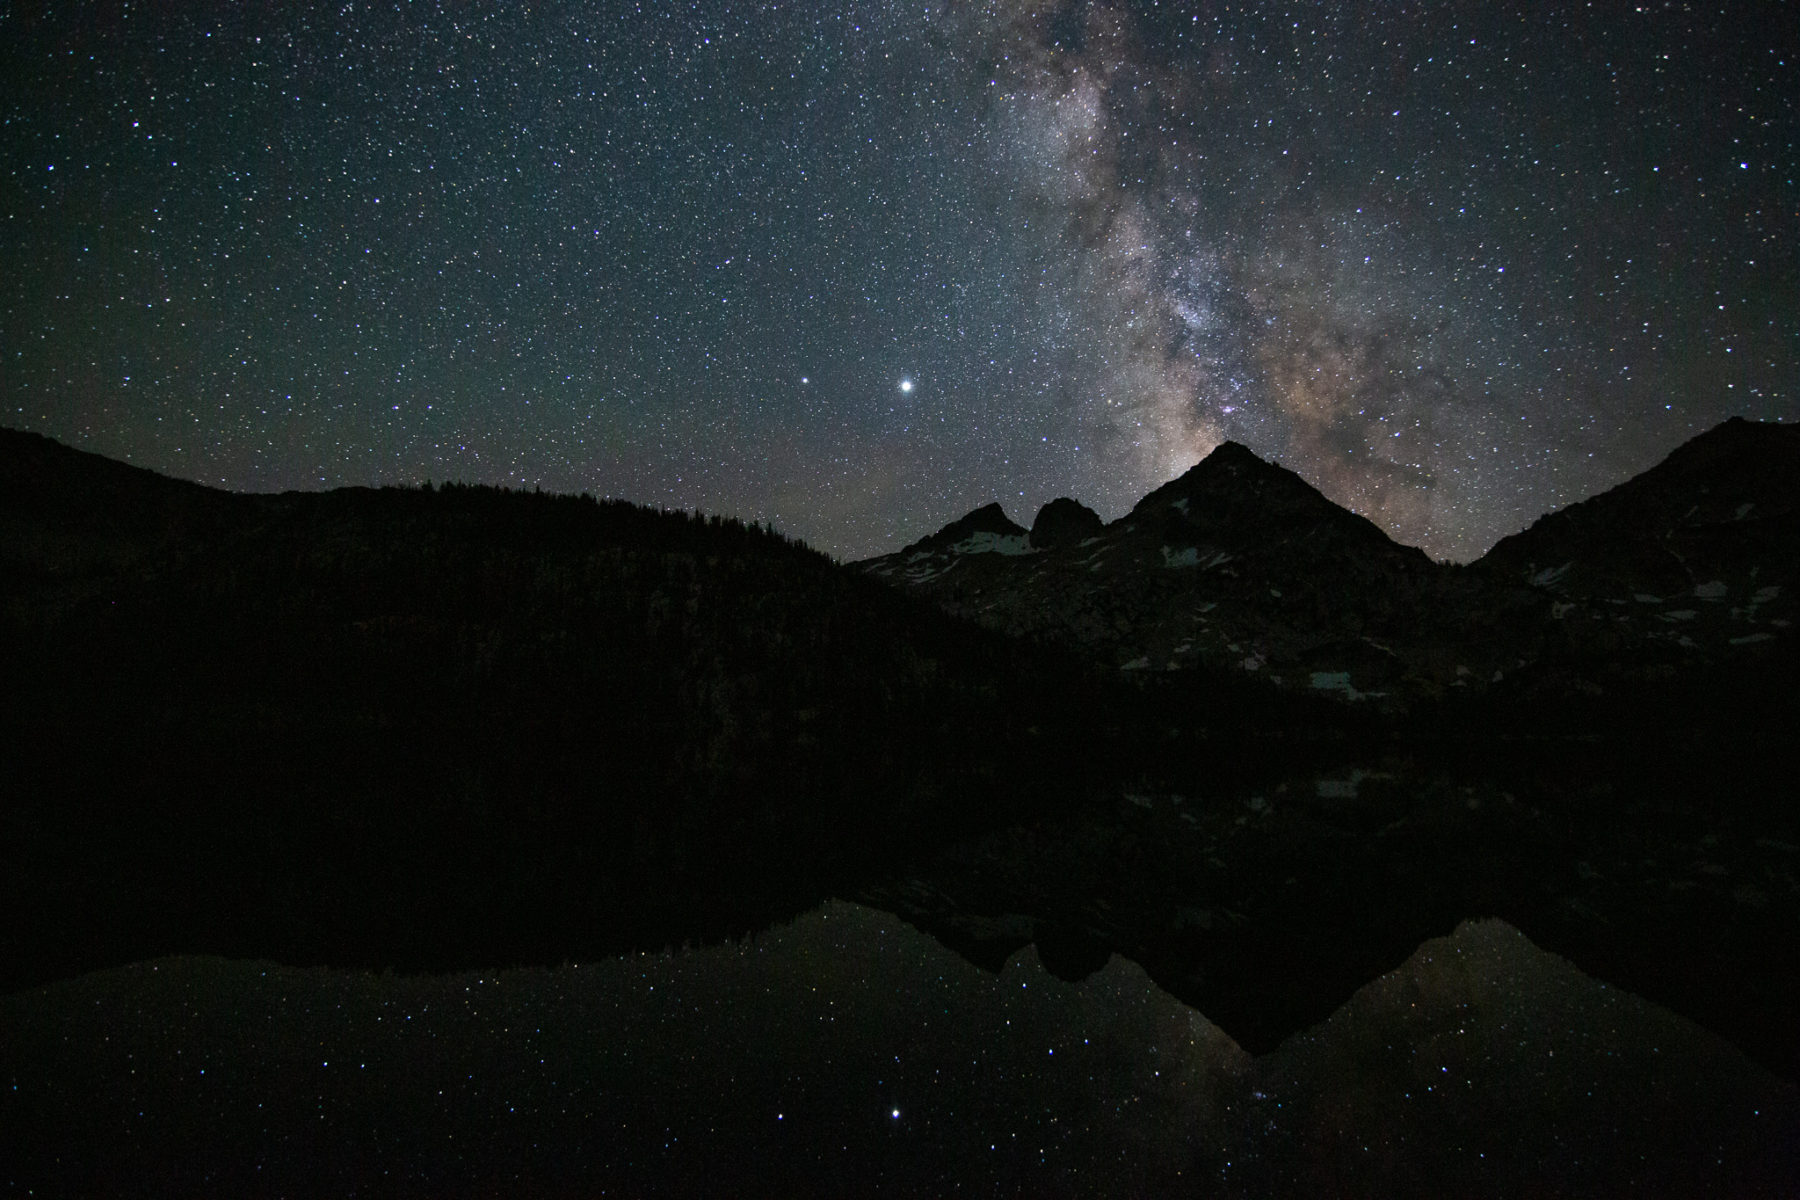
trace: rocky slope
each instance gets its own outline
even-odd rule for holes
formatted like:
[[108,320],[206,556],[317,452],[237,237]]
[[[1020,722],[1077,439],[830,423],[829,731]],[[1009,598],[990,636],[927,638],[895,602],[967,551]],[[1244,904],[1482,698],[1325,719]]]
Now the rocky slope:
[[1751,669],[1778,656],[1793,660],[1796,585],[1800,575],[1800,428],[1733,419],[1682,445],[1658,466],[1600,495],[1543,517],[1526,530],[1502,540],[1474,566],[1494,586],[1526,587],[1538,602],[1536,657],[1549,663],[1586,669],[1586,686],[1632,685],[1699,669]]
[[1437,563],[1334,504],[1294,474],[1230,442],[1108,524],[1066,498],[1047,504],[1029,534],[992,504],[899,551],[858,564],[869,573],[997,630],[1055,642],[1127,673],[1208,667],[1255,676],[1280,689],[1316,691],[1396,709],[1461,692],[1579,697],[1656,684],[1678,674],[1791,661],[1794,585],[1800,545],[1800,430],[1734,419],[1679,448],[1661,465],[1606,494],[1546,517],[1469,567]]

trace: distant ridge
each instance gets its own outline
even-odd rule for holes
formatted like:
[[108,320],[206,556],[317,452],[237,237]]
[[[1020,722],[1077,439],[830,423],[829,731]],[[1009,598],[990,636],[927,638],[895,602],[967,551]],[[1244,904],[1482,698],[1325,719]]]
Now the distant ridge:
[[[1800,428],[1774,423],[1756,423],[1735,417],[1677,447],[1661,463],[1607,491],[1537,519],[1528,529],[1501,539],[1476,565],[1511,579],[1569,567],[1558,580],[1562,587],[1619,588],[1630,586],[1654,593],[1691,588],[1708,581],[1693,577],[1698,570],[1730,570],[1712,562],[1702,542],[1728,543],[1734,556],[1760,558],[1765,569],[1777,570],[1800,541]],[[1697,553],[1702,561],[1689,561],[1683,554]]]
[[1525,688],[1576,696],[1745,658],[1792,654],[1800,535],[1800,430],[1733,419],[1678,448],[1662,464],[1611,491],[1540,519],[1467,568],[1433,562],[1420,550],[1393,542],[1376,524],[1335,504],[1294,473],[1228,441],[1182,475],[1148,493],[1119,521],[1086,527],[1082,538],[1038,539],[1005,555],[966,538],[976,528],[1017,529],[992,505],[899,552],[865,561],[863,569],[993,629],[1056,641],[1109,667],[1131,671],[1226,670],[1276,686],[1400,708],[1450,695]]

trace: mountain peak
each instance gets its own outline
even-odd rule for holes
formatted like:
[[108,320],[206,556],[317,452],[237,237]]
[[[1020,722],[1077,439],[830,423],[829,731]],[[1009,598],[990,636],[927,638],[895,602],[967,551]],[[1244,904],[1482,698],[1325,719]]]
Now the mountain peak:
[[1089,537],[1098,535],[1104,530],[1104,523],[1097,513],[1079,502],[1067,497],[1059,497],[1044,505],[1035,518],[1029,536],[1030,545],[1041,550],[1076,544]]
[[[1266,461],[1243,444],[1226,440],[1184,474],[1145,495],[1132,510],[1133,517],[1177,506],[1193,518],[1204,514],[1221,516],[1244,508],[1264,513],[1301,507],[1311,509],[1330,502],[1300,476],[1276,463]],[[1191,507],[1195,502],[1202,502],[1199,509]]]
[[943,527],[938,531],[903,548],[902,553],[916,550],[945,548],[965,541],[978,534],[992,534],[997,536],[1025,538],[1028,530],[1009,519],[998,502],[993,502],[976,509]]
[[1264,465],[1271,465],[1242,443],[1227,439],[1221,443],[1201,461],[1204,462],[1216,459],[1222,464],[1235,460],[1253,462]]

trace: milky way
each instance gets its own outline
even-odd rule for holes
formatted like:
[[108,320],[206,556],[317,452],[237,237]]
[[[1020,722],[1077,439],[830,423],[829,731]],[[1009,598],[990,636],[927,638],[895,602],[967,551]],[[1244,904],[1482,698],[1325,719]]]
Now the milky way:
[[[1602,285],[1583,296],[1594,258],[1655,263],[1704,252],[1675,238],[1666,219],[1649,247],[1623,227],[1661,198],[1604,199],[1650,188],[1624,175],[1660,176],[1665,165],[1601,143],[1605,109],[1544,94],[1557,74],[1583,76],[1595,63],[1557,42],[1578,33],[1566,25],[1502,16],[1467,25],[1440,11],[1264,13],[1261,18],[1192,17],[1157,53],[1125,7],[1091,3],[1052,11],[1021,4],[990,24],[1008,143],[1024,165],[1012,191],[1062,225],[1070,251],[1056,293],[1091,356],[1080,378],[1097,452],[1088,486],[1116,509],[1232,436],[1298,469],[1334,498],[1445,557],[1468,557],[1532,512],[1606,480],[1606,471],[1654,442],[1656,400],[1713,413],[1748,404],[1729,375],[1686,389],[1601,377],[1623,331]],[[1792,414],[1792,321],[1762,312],[1788,353],[1773,350],[1756,392],[1763,414]],[[1589,31],[1601,41],[1633,46],[1651,75],[1674,71],[1646,26]],[[1631,93],[1611,62],[1584,81],[1641,101],[1669,101],[1674,84]],[[1640,378],[1669,370],[1652,320],[1639,327]],[[1656,138],[1679,137],[1679,114],[1648,110]],[[1667,302],[1630,291],[1644,315],[1662,315]],[[1777,212],[1760,212],[1766,242],[1784,233]],[[1791,293],[1792,245],[1775,252]],[[1791,137],[1769,166],[1793,167]],[[1555,185],[1585,171],[1599,181]],[[1616,227],[1583,229],[1598,216]]]
[[1541,512],[1612,484],[1728,415],[1794,420],[1800,269],[1792,12],[1772,3],[1723,19],[1673,6],[1574,15],[1479,6],[1283,7],[1140,3],[601,6],[86,7],[0,11],[0,420],[178,475],[250,490],[455,478],[605,494],[761,518],[845,558],[883,552],[993,498],[1022,520],[1055,495],[1075,495],[1110,517],[1229,437],[1297,470],[1331,496],[1440,557],[1468,558]]

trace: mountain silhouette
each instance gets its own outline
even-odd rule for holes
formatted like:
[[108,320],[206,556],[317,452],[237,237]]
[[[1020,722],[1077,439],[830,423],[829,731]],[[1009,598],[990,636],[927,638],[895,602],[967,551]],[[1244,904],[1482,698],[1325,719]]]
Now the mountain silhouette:
[[[1149,493],[1124,517],[1069,539],[993,553],[995,546],[946,535],[978,517],[975,513],[898,552],[860,563],[865,570],[956,614],[1003,632],[1054,642],[1108,668],[1149,672],[1209,669],[1256,677],[1279,689],[1320,692],[1397,711],[1459,695],[1498,692],[1523,712],[1525,695],[1567,706],[1582,697],[1653,686],[1674,674],[1713,679],[1721,669],[1773,678],[1793,662],[1794,547],[1800,544],[1800,435],[1788,427],[1733,420],[1677,449],[1665,463],[1612,491],[1544,518],[1467,567],[1434,562],[1417,549],[1396,544],[1371,522],[1334,504],[1293,473],[1229,441],[1180,477]],[[990,524],[1005,518],[991,505],[978,518]]]

